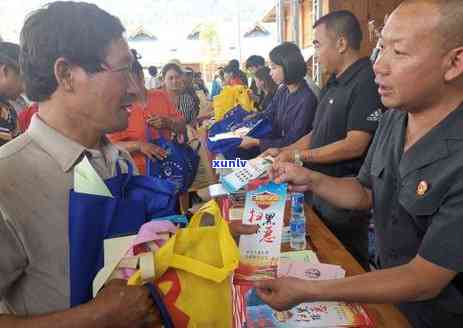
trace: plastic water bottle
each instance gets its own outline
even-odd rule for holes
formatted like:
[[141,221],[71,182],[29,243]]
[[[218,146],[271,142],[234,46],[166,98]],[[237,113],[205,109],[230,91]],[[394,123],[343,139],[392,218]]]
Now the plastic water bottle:
[[290,231],[290,247],[294,250],[302,250],[306,249],[306,221],[304,213],[304,206],[303,208],[304,200],[304,193],[293,193],[291,201],[291,208]]

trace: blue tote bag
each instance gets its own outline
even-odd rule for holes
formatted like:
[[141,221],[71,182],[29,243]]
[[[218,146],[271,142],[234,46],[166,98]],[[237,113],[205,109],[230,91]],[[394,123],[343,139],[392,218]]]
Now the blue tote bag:
[[251,128],[247,136],[255,138],[262,138],[267,136],[271,133],[272,125],[268,119],[258,117],[247,120],[244,119],[252,113],[245,111],[242,107],[237,106],[226,114],[222,120],[212,125],[208,131],[207,147],[212,153],[221,154],[227,159],[233,159],[237,158],[246,159],[250,159],[256,157],[260,152],[258,147],[247,149],[248,150],[239,148],[242,140],[241,138],[231,138],[223,140],[211,141],[210,138],[218,134],[233,131],[243,127]]
[[176,185],[176,192],[186,192],[193,183],[197,173],[200,159],[198,152],[198,149],[195,150],[187,144],[181,144],[176,140],[168,140],[162,137],[155,140],[152,139],[150,128],[145,129],[148,142],[155,144],[167,151],[167,157],[163,160],[153,160],[149,158],[146,159],[146,175],[170,181]]
[[94,278],[103,265],[104,258],[103,249],[103,241],[108,238],[127,235],[136,234],[141,226],[153,216],[164,216],[176,214],[176,201],[175,186],[170,182],[151,177],[139,176],[134,176],[132,164],[127,162],[128,172],[123,175],[118,162],[116,166],[118,175],[105,181],[105,183],[114,197],[109,197],[80,193],[71,190],[69,197],[70,284],[71,298],[70,303],[72,307],[88,302],[92,297],[92,283]]

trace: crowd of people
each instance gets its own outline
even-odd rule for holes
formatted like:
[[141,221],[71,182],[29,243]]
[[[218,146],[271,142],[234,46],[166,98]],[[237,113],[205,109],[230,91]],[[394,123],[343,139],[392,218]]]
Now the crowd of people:
[[[323,221],[365,269],[367,273],[349,278],[314,282],[285,277],[256,283],[257,295],[276,310],[288,309],[302,302],[319,301],[336,301],[396,304],[414,327],[463,327],[463,244],[460,240],[463,227],[460,211],[463,204],[463,133],[463,6],[459,0],[406,0],[391,14],[382,32],[377,57],[374,62],[361,54],[364,38],[359,20],[349,11],[333,11],[315,22],[313,42],[317,58],[328,78],[321,91],[311,78],[311,71],[298,45],[285,41],[272,49],[267,58],[257,55],[250,56],[242,66],[235,59],[218,68],[209,90],[200,73],[173,60],[161,68],[149,67],[146,77],[137,51],[129,48],[120,20],[94,5],[80,2],[52,2],[28,16],[21,31],[20,45],[0,41],[0,302],[0,327],[138,327],[159,322],[159,315],[145,287],[129,287],[121,280],[113,280],[89,303],[71,309],[70,296],[70,241],[68,237],[70,202],[69,192],[73,187],[73,169],[85,156],[102,179],[106,180],[130,171],[132,160],[139,175],[146,175],[146,159],[162,161],[168,156],[167,151],[152,141],[161,138],[188,144],[190,129],[199,129],[204,119],[214,117],[214,101],[228,88],[243,88],[252,106],[252,117],[268,119],[272,127],[270,134],[263,138],[243,137],[239,148],[276,158],[270,175],[276,183],[288,183],[291,191],[304,192],[306,200]],[[377,254],[373,264],[368,255],[368,228],[374,222]],[[256,233],[256,226],[236,225],[231,229],[236,235]],[[31,103],[26,107],[21,100],[24,94]]]

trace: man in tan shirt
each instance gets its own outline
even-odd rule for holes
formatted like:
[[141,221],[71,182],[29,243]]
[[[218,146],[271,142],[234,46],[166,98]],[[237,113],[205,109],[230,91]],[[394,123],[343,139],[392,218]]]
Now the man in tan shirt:
[[39,103],[39,113],[33,118],[29,131],[0,148],[0,296],[9,314],[0,314],[0,327],[141,327],[156,320],[155,310],[147,290],[142,287],[127,287],[123,281],[112,281],[89,303],[70,309],[69,249],[68,226],[69,191],[73,186],[73,168],[86,155],[103,180],[114,176],[116,161],[122,165],[130,156],[111,145],[104,135],[127,128],[128,114],[126,109],[137,93],[130,72],[132,57],[123,35],[124,29],[119,20],[91,4],[66,2],[55,2],[37,11],[27,18],[21,33],[21,70],[24,75],[27,97]]

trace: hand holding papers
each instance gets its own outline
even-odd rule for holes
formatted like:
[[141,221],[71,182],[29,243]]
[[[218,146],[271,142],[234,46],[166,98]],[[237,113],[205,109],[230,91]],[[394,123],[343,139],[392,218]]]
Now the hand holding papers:
[[273,163],[273,158],[269,157],[258,157],[248,161],[245,167],[234,171],[226,176],[222,179],[222,185],[228,192],[232,193],[237,191],[245,186],[252,180],[256,179],[265,174],[266,174],[271,167]]
[[[254,295],[255,291],[252,291],[248,296],[246,301],[247,327],[252,328],[256,328],[261,327],[261,323],[265,322],[265,327],[277,327],[281,328],[286,327],[305,328],[338,327],[372,327],[373,323],[362,306],[354,303],[334,302],[318,302],[302,303],[295,306],[287,311],[276,311],[264,303]],[[340,266],[317,263],[309,263],[290,261],[280,261],[279,275],[289,276],[306,280],[317,280],[338,279],[344,277],[345,272]]]

